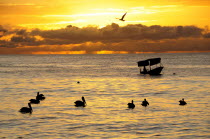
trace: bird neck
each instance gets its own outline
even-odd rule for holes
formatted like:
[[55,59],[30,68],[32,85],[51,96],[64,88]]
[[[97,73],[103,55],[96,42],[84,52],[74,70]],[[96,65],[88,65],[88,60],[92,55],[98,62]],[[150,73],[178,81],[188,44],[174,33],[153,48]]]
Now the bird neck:
[[39,96],[36,96],[36,100],[39,100]]
[[31,110],[32,110],[31,104],[29,102],[28,105]]
[[82,97],[82,101],[85,103],[86,103],[85,99],[86,98]]

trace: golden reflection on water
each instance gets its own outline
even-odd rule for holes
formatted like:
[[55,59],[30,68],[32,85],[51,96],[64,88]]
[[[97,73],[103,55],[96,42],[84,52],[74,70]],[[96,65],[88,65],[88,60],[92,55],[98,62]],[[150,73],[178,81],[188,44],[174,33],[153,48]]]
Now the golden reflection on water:
[[[182,55],[170,55],[166,54],[163,62],[169,62],[164,66],[168,67],[165,71],[164,75],[156,77],[138,75],[139,71],[130,61],[136,61],[141,57],[145,57],[138,55],[117,55],[107,56],[103,55],[95,56],[94,55],[64,56],[55,55],[51,56],[7,56],[1,59],[1,65],[7,65],[2,68],[0,73],[2,79],[0,85],[1,89],[0,106],[0,123],[1,133],[0,137],[14,138],[18,138],[22,137],[27,138],[141,138],[145,137],[150,138],[208,138],[209,129],[209,125],[208,121],[209,117],[209,85],[210,87],[209,77],[206,71],[208,68],[200,72],[206,65],[189,67],[184,64],[188,61],[183,61]],[[22,114],[17,111],[22,107],[26,107],[29,99],[34,99],[38,90],[46,96],[46,99],[39,104],[33,104],[33,114]],[[78,108],[74,106],[74,101],[80,100],[83,95],[87,102],[87,106]],[[151,104],[146,108],[140,105],[145,97]],[[178,101],[184,97],[188,104],[185,106],[180,106]],[[126,104],[134,100],[135,109],[128,109]],[[193,54],[194,58],[197,60],[199,56]],[[208,58],[206,54],[201,60]],[[196,65],[203,64],[199,60]],[[174,56],[178,56],[179,61],[176,60]],[[172,75],[173,71],[178,74]],[[115,58],[110,62],[110,58]],[[198,69],[199,73],[195,73]],[[79,85],[76,81],[80,81]]]
[[[192,85],[173,82],[169,80],[160,78],[158,79],[143,79],[139,80],[139,78],[133,79],[124,78],[116,79],[108,78],[86,79],[65,79],[61,80],[49,79],[45,80],[41,78],[39,80],[35,79],[18,81],[8,80],[8,87],[13,84],[17,84],[15,89],[11,89],[10,93],[14,95],[14,98],[11,97],[11,101],[4,100],[3,105],[4,103],[3,109],[7,109],[10,113],[9,116],[4,115],[1,120],[16,119],[19,121],[20,128],[27,128],[31,130],[16,131],[12,129],[21,136],[24,135],[31,135],[31,132],[42,131],[49,135],[53,132],[59,132],[69,137],[71,133],[74,137],[89,136],[93,135],[99,138],[108,136],[112,138],[128,138],[151,137],[159,136],[170,137],[172,135],[176,138],[182,130],[193,130],[190,123],[199,124],[198,120],[209,117],[204,112],[202,116],[198,113],[204,108],[199,108],[195,102],[195,96],[188,96],[191,93]],[[40,90],[47,98],[39,104],[33,104],[33,113],[30,115],[24,115],[17,112],[22,106],[27,106],[28,99],[35,98],[37,90]],[[87,102],[87,106],[78,108],[74,106],[74,101],[80,100],[83,95]],[[178,101],[184,97],[188,103],[186,106],[179,106]],[[151,104],[147,107],[142,107],[141,103],[145,97]],[[134,100],[135,108],[133,109],[128,109],[126,104]],[[201,87],[198,91],[204,91]],[[24,92],[19,91],[25,88]],[[31,129],[37,126],[38,129]],[[205,107],[204,104],[199,107]],[[76,83],[80,80],[80,84]],[[19,90],[17,95],[16,90]],[[191,133],[186,132],[186,135]],[[172,132],[167,130],[174,130]]]

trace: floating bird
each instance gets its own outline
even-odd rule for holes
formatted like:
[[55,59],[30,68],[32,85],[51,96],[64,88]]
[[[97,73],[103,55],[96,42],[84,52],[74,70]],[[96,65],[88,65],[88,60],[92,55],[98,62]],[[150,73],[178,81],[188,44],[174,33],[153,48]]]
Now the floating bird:
[[181,103],[178,105],[186,105],[187,104],[184,100],[184,98],[181,99],[183,100],[178,101]]
[[82,101],[80,100],[78,100],[74,102],[76,107],[82,106],[85,107],[86,103],[85,99],[82,95]]
[[28,103],[28,106],[30,107],[22,107],[19,111],[19,112],[24,113],[32,113],[32,108],[30,103]]
[[116,18],[122,21],[125,21],[124,18],[127,13],[127,12],[120,18],[122,19]]
[[40,102],[39,98],[38,100],[36,96],[36,99],[31,99],[29,100],[31,104],[39,104]]
[[77,81],[78,85],[80,82],[81,81]]
[[45,98],[46,97],[42,94],[38,94],[40,93],[38,91],[37,94],[36,99],[39,100],[44,100]]
[[146,107],[146,106],[150,104],[148,102],[145,98],[144,101],[143,100],[141,105]]
[[132,102],[127,104],[128,106],[128,108],[133,108],[131,109],[135,108],[135,104],[133,103],[133,99]]

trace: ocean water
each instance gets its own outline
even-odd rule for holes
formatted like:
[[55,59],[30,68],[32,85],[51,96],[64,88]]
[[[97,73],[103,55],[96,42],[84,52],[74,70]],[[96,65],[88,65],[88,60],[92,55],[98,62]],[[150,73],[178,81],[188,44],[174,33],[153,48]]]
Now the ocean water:
[[[174,54],[130,54],[96,55],[0,55],[0,91],[1,95],[0,100],[0,138],[43,138],[53,138],[57,139],[64,138],[92,138],[130,139],[149,138],[174,138],[178,139],[189,138],[210,138],[210,53],[182,53]],[[137,61],[157,57],[161,57],[164,68],[162,76],[144,76],[139,74],[139,69],[137,66]],[[33,110],[32,114],[23,114],[17,111],[22,107],[27,106],[29,99],[33,99],[38,91],[47,97],[39,104],[32,104]],[[74,107],[74,101],[80,100],[83,95],[86,99],[87,107]],[[140,105],[145,97],[151,105],[145,108]],[[128,109],[126,104],[134,100],[136,107],[133,109]],[[178,101],[184,97],[188,104],[184,106],[180,106]],[[80,81],[79,85],[76,81]]]

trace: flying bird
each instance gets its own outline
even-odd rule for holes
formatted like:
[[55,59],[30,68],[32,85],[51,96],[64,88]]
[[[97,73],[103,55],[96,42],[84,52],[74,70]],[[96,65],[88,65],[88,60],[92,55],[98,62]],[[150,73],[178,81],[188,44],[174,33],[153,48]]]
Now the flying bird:
[[119,19],[121,21],[125,21],[124,18],[127,13],[127,12],[120,18],[122,19],[116,18]]

